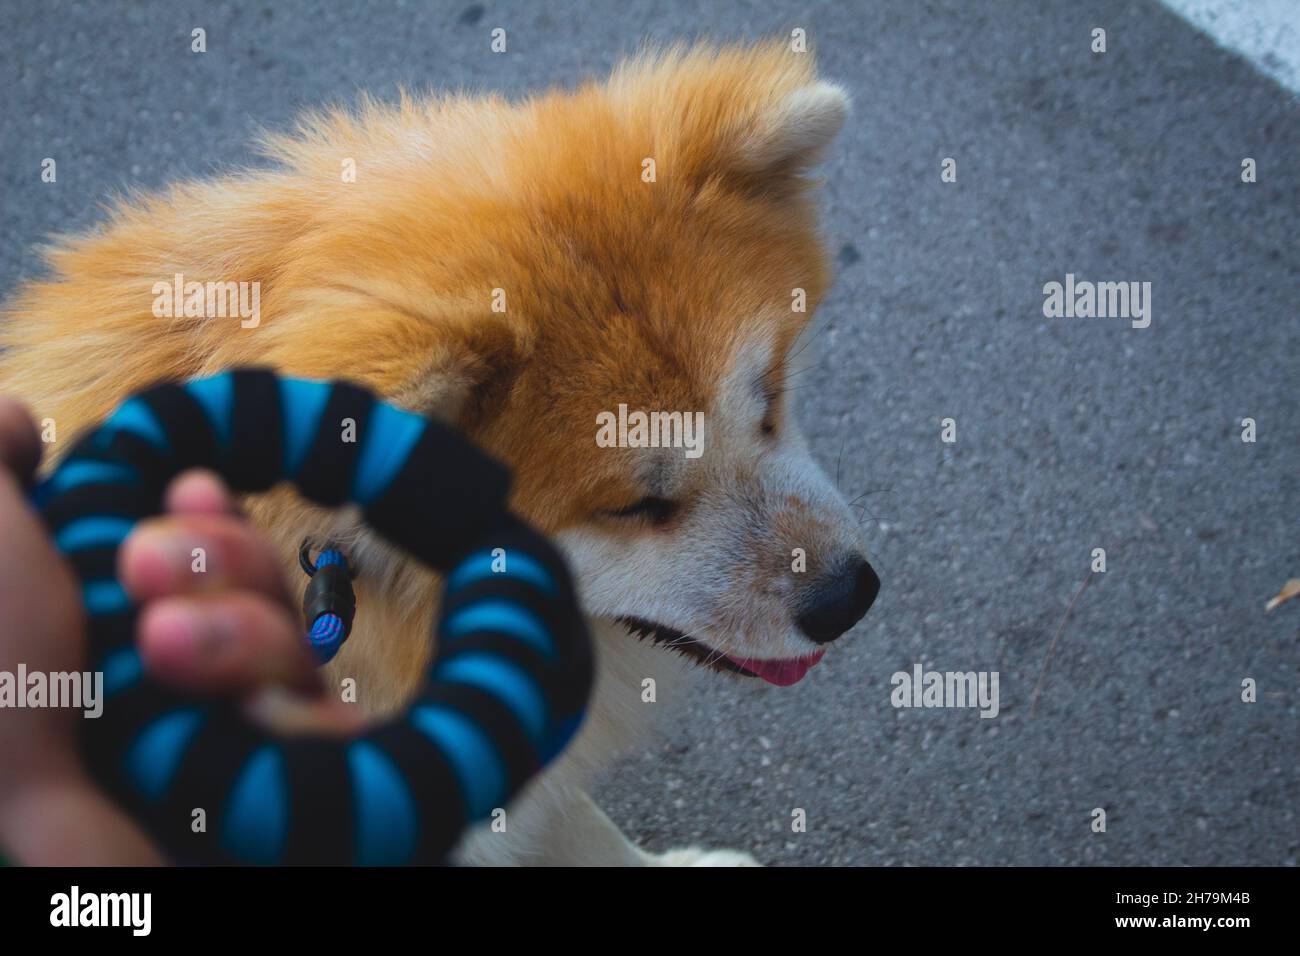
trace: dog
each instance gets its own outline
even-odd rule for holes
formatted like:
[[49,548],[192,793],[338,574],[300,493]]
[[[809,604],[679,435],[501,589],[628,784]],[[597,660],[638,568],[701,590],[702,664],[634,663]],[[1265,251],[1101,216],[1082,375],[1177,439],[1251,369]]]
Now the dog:
[[[515,472],[512,508],[556,539],[571,563],[596,644],[598,677],[588,719],[573,744],[500,818],[465,837],[456,859],[477,864],[745,865],[755,862],[745,851],[690,847],[655,856],[627,840],[584,791],[610,757],[638,744],[704,674],[794,684],[864,615],[879,588],[850,508],[809,454],[786,400],[792,355],[830,281],[829,261],[818,232],[812,171],[846,119],[850,100],[841,88],[819,78],[811,55],[769,43],[673,47],[628,58],[605,79],[511,103],[494,96],[403,97],[308,115],[292,132],[261,137],[270,165],[119,202],[102,229],[57,240],[47,253],[50,277],[21,286],[4,311],[0,388],[24,399],[55,440],[50,459],[132,392],[163,379],[182,380],[252,363],[300,377],[353,379],[400,406],[451,421]],[[330,682],[355,679],[359,704],[378,717],[401,708],[425,674],[440,581],[360,526],[355,512],[325,513],[280,488],[247,501],[248,514],[279,547],[289,579],[303,538],[340,542],[359,569],[357,622],[351,639],[325,673]],[[255,322],[188,295],[191,285],[249,283],[258,292]],[[677,422],[700,422],[695,450],[672,446]],[[635,415],[670,423],[648,438]]]

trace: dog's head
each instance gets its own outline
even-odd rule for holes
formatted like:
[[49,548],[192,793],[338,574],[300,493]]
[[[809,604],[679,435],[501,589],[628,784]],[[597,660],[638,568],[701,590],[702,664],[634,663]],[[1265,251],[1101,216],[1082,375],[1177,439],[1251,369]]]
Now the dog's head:
[[[363,290],[366,310],[379,302],[363,375],[406,404],[440,409],[516,471],[514,507],[560,541],[570,555],[588,612],[719,668],[789,685],[865,613],[878,587],[850,509],[808,453],[786,399],[797,344],[828,283],[829,267],[817,232],[809,172],[840,128],[849,106],[842,89],[818,80],[809,55],[771,44],[719,49],[700,47],[639,58],[617,69],[609,80],[511,105],[494,100],[445,100],[336,120],[316,138],[360,153],[356,190],[342,192],[351,270],[339,275],[340,255],[329,257],[330,308],[356,329],[356,314],[342,314],[339,290]],[[285,142],[280,151],[300,167],[307,148]],[[332,321],[318,304],[313,322]]]
[[800,679],[833,641],[864,616],[878,588],[849,507],[808,453],[786,399],[798,341],[826,286],[828,269],[815,227],[806,174],[845,119],[848,104],[841,89],[815,80],[806,57],[781,48],[673,55],[623,68],[608,85],[534,103],[531,146],[505,161],[532,164],[514,171],[533,187],[502,215],[515,224],[507,309],[519,308],[530,339],[522,359],[480,408],[477,435],[517,469],[517,507],[559,538],[571,557],[589,612],[716,667],[786,685]]

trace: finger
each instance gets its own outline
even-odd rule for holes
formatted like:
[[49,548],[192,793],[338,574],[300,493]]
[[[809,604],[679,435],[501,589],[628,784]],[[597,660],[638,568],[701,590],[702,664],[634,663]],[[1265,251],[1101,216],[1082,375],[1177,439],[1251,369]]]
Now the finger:
[[161,865],[165,862],[138,825],[124,814],[122,810],[78,770],[40,782],[22,791],[0,807],[0,835],[6,848],[18,862],[31,866],[142,866]]
[[224,482],[216,473],[203,469],[193,469],[183,473],[170,483],[165,496],[165,511],[176,514],[238,514],[238,508],[231,493]]
[[347,704],[336,698],[324,695],[306,698],[279,687],[267,686],[245,702],[244,710],[255,721],[281,735],[321,732],[337,736],[352,736],[361,732],[369,722],[358,704]]
[[42,447],[35,424],[26,408],[17,400],[0,395],[0,464],[10,469],[24,485],[29,483],[39,463]]
[[166,516],[145,521],[123,543],[118,562],[119,575],[127,591],[139,601],[186,594],[208,594],[229,590],[257,592],[281,604],[287,612],[295,609],[282,576],[280,560],[266,539],[246,520],[226,514],[187,514]]
[[258,594],[233,592],[214,596],[164,598],[146,605],[140,618],[137,643],[147,669],[161,680],[192,690],[211,691],[249,690],[266,684],[283,684],[307,693],[320,692],[313,656],[302,636],[297,621],[279,605]]

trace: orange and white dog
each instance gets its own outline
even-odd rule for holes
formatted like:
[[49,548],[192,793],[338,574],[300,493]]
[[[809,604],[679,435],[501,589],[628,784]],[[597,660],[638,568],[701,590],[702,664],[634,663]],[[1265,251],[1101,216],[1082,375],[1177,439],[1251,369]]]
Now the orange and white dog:
[[[690,848],[654,857],[629,842],[583,792],[593,773],[640,737],[696,674],[717,671],[783,685],[795,682],[864,614],[878,587],[849,507],[810,456],[782,396],[792,347],[826,288],[830,269],[817,234],[809,174],[849,109],[844,91],[817,78],[811,57],[780,44],[680,49],[641,56],[620,66],[606,81],[513,103],[495,97],[411,99],[313,115],[291,134],[265,138],[274,165],[123,202],[102,230],[62,240],[49,252],[51,278],[21,287],[6,309],[0,389],[26,399],[37,418],[53,420],[60,447],[132,392],[161,379],[185,379],[237,365],[268,365],[299,376],[352,378],[405,407],[449,419],[516,472],[513,508],[557,539],[571,560],[597,643],[599,681],[587,723],[569,751],[510,809],[504,833],[483,829],[464,840],[459,857],[481,863],[717,865],[754,862],[744,852]],[[250,513],[280,547],[289,575],[304,536],[340,541],[361,568],[357,628],[327,676],[355,678],[361,703],[377,715],[400,707],[425,671],[439,582],[343,513],[323,513],[283,489],[248,502]],[[187,302],[159,311],[159,288],[244,282],[258,291],[255,322]],[[703,420],[695,451],[626,434],[600,442],[601,421],[664,412],[663,422]],[[655,680],[654,704],[642,700],[647,678]]]

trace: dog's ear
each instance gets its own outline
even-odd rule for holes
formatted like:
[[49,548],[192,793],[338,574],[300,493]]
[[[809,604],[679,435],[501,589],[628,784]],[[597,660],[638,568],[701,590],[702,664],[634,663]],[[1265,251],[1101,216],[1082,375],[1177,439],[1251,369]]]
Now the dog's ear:
[[[254,351],[227,354],[225,364],[267,364],[294,375],[320,379],[340,378],[361,384],[402,407],[468,428],[501,390],[509,386],[528,347],[526,337],[502,314],[493,313],[470,301],[419,298],[427,313],[379,302],[356,291],[333,286],[321,294],[304,294],[295,315],[286,314],[263,327]],[[227,337],[226,341],[252,342],[251,337]]]
[[750,128],[739,139],[734,156],[735,167],[742,172],[756,174],[804,170],[820,161],[825,149],[839,132],[849,112],[850,102],[847,94],[839,85],[820,81],[785,93],[777,102],[765,104],[757,111]]
[[812,53],[793,51],[787,41],[719,47],[704,44],[647,54],[621,65],[609,80],[608,93],[616,113],[624,118],[634,136],[649,133],[654,139],[648,145],[662,172],[702,183],[731,176],[761,187],[794,179],[818,162],[849,114],[850,102],[844,88],[818,78]]
[[399,404],[468,429],[474,427],[508,391],[522,363],[527,347],[519,334],[495,315],[471,325],[450,324],[438,330],[433,340],[428,342],[421,358],[408,364],[405,378],[390,389],[391,396]]

